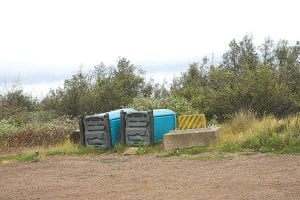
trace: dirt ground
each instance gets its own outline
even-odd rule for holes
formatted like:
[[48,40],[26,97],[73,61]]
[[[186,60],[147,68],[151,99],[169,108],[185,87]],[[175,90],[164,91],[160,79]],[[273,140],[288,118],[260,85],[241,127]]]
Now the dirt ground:
[[248,156],[244,156],[235,154],[233,160],[188,160],[178,157],[158,158],[153,155],[132,156],[123,156],[110,154],[90,157],[84,156],[73,157],[67,156],[53,156],[36,163],[13,163],[0,165],[0,199],[144,199],[237,199],[300,199],[300,156],[259,154]]

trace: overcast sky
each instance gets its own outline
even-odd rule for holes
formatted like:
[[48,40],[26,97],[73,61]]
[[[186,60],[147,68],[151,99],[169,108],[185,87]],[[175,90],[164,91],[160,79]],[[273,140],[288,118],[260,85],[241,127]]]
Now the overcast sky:
[[83,0],[79,1],[73,0],[0,0],[0,82],[2,86],[19,78],[25,90],[36,95],[45,95],[50,87],[56,87],[78,70],[80,65],[86,70],[101,62],[110,65],[115,64],[119,57],[125,57],[146,70],[149,76],[160,82],[164,78],[170,80],[188,67],[188,63],[195,61],[200,61],[203,55],[209,56],[213,53],[218,56],[228,49],[228,43],[234,38],[239,40],[246,34],[253,34],[255,45],[260,45],[266,37],[270,37],[276,41],[280,39],[286,39],[292,42],[300,40],[300,11],[300,1],[294,0],[191,0],[105,0]]

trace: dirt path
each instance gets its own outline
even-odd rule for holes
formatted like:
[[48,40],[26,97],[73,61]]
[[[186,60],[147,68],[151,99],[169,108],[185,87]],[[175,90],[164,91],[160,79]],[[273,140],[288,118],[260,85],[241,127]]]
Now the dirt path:
[[127,156],[105,155],[93,157],[78,157],[58,156],[50,157],[38,163],[13,163],[0,166],[0,199],[144,199],[259,199],[300,199],[300,156],[282,156],[260,154],[251,156],[243,156],[235,155],[233,160],[210,160],[206,161],[196,160],[184,160],[178,157],[166,158],[157,158],[153,155],[145,156]]

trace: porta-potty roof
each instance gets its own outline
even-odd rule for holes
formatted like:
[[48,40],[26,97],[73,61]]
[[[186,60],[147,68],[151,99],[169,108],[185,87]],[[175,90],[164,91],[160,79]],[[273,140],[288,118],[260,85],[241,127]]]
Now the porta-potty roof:
[[88,117],[98,116],[99,118],[99,116],[102,117],[106,115],[108,113],[109,115],[109,119],[112,120],[120,118],[120,112],[123,110],[125,112],[131,112],[135,111],[134,109],[130,108],[123,108],[125,109],[119,109],[104,113],[101,113],[89,116]]
[[[112,120],[120,118],[120,113],[123,109],[124,112],[130,112],[135,111],[134,109],[130,108],[126,108],[122,109],[119,109],[108,112],[109,116],[109,119]],[[105,113],[102,114],[105,115]]]
[[160,116],[171,115],[175,115],[177,114],[173,111],[169,109],[154,109],[153,112],[154,117],[155,116]]

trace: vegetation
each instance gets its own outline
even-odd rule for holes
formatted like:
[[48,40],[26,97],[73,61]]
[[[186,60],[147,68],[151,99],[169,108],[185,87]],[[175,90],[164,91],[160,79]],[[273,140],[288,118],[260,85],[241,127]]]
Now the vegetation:
[[[174,150],[168,152],[163,150],[163,144],[161,143],[151,146],[139,145],[136,153],[139,155],[150,154],[157,154],[158,157],[163,157],[178,156],[184,159],[193,160],[216,160],[233,159],[233,157],[230,153],[238,152],[242,155],[247,156],[252,155],[256,152],[267,153],[265,152],[280,153],[287,153],[291,154],[300,153],[300,114],[292,115],[284,119],[278,119],[272,116],[267,116],[259,118],[252,112],[248,111],[244,111],[235,114],[231,121],[226,124],[222,125],[222,133],[217,143],[209,146],[200,146],[183,149]],[[122,154],[127,148],[125,145],[118,144],[112,149],[84,148],[77,144],[73,144],[70,140],[66,140],[63,144],[59,144],[48,148],[40,148],[43,150],[36,152],[26,152],[14,155],[4,156],[0,157],[0,163],[6,163],[14,160],[21,161],[27,161],[36,162],[48,156],[57,155],[98,155],[108,151],[114,153]]]
[[258,117],[267,114],[272,114],[278,117],[283,117],[293,113],[299,112],[300,98],[300,41],[293,45],[288,45],[287,41],[279,41],[276,46],[272,40],[268,39],[258,48],[255,47],[250,36],[245,36],[242,41],[238,42],[234,40],[229,45],[230,49],[223,56],[223,60],[218,66],[208,66],[208,58],[204,59],[201,64],[197,63],[191,64],[186,72],[184,72],[180,78],[174,80],[171,89],[171,93],[176,96],[180,96],[189,100],[194,108],[199,110],[204,113],[211,119],[215,114],[219,120],[226,120],[232,115],[240,110],[251,110],[257,113]]
[[230,152],[240,151],[243,149],[251,149],[255,151],[262,152],[289,153],[300,153],[300,114],[290,116],[284,119],[278,119],[272,116],[266,116],[262,118],[257,118],[253,113],[249,112],[243,112],[237,113],[231,122],[223,126],[223,132],[220,138],[219,142],[217,146],[221,151]]
[[70,140],[66,140],[63,144],[59,144],[49,148],[41,148],[41,151],[37,151],[33,152],[34,151],[25,152],[13,155],[4,156],[0,156],[0,164],[2,163],[6,163],[14,161],[27,162],[37,162],[44,158],[48,156],[59,155],[73,155],[71,156],[78,155],[98,155],[104,153],[105,151],[104,149],[94,148],[84,148],[77,144],[73,144]]
[[144,110],[152,108],[170,108],[180,113],[205,113],[210,120],[215,115],[219,121],[226,121],[235,113],[241,110],[252,110],[260,117],[269,114],[279,117],[284,117],[300,111],[300,41],[291,46],[286,40],[281,40],[276,44],[271,39],[267,39],[261,46],[255,47],[251,36],[247,35],[239,43],[235,40],[230,42],[228,51],[224,53],[222,60],[218,65],[212,65],[206,56],[200,63],[193,63],[189,65],[187,70],[178,77],[174,79],[170,87],[166,83],[158,84],[145,79],[144,72],[125,58],[119,58],[116,67],[108,67],[102,64],[95,66],[93,70],[88,73],[80,71],[71,78],[65,81],[64,87],[51,91],[41,104],[45,110],[54,110],[60,115],[68,115],[72,117],[76,117],[81,114],[91,114],[104,112],[126,106],[131,106],[135,108]]
[[[168,108],[174,110],[178,115],[200,113],[205,113],[210,124],[223,123],[223,133],[218,144],[213,147],[222,152],[233,152],[248,149],[261,152],[269,152],[288,153],[300,151],[299,133],[300,127],[299,117],[300,107],[300,41],[292,44],[282,39],[275,44],[271,39],[266,39],[264,43],[257,47],[253,44],[252,37],[247,35],[240,41],[233,40],[229,44],[229,50],[223,54],[221,62],[215,65],[205,56],[200,63],[191,63],[186,70],[169,85],[165,82],[160,84],[145,80],[145,74],[141,68],[136,66],[125,58],[119,58],[115,66],[108,67],[101,63],[88,72],[80,71],[65,81],[63,87],[51,90],[47,96],[39,101],[23,92],[17,84],[11,89],[0,95],[0,148],[38,146],[49,146],[63,143],[77,127],[77,116],[105,112],[123,107],[130,107],[140,110],[147,110],[157,108]],[[173,154],[191,154],[201,149],[194,148],[168,153]],[[153,148],[139,147],[139,154],[153,152]],[[113,151],[119,153],[126,149],[122,145],[115,147]],[[33,154],[19,156],[20,160],[35,158]],[[48,155],[59,154],[66,151],[54,150],[48,152]],[[78,152],[84,152],[81,148]]]
[[1,132],[0,137],[0,148],[22,147],[39,146],[41,145],[46,146],[52,145],[64,142],[74,130],[76,126],[74,121],[69,119],[65,117],[59,117],[45,122],[37,120],[31,119],[30,122],[20,124],[15,121],[13,117],[8,118],[10,119],[2,119],[0,122],[0,128]]
[[190,114],[196,114],[200,112],[196,110],[196,109],[192,107],[191,103],[189,101],[182,97],[178,97],[168,96],[170,97],[160,98],[134,98],[133,101],[128,107],[132,107],[138,110],[161,109],[164,108],[173,110],[177,115]]

